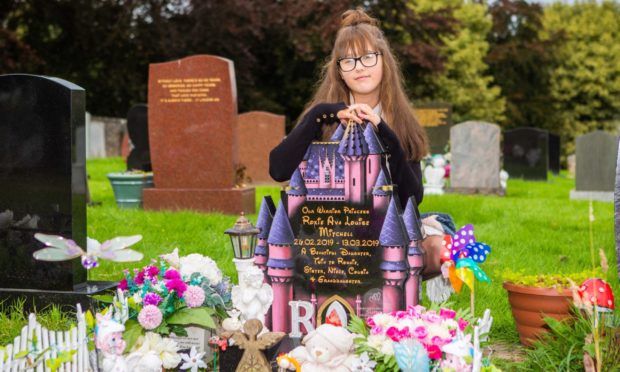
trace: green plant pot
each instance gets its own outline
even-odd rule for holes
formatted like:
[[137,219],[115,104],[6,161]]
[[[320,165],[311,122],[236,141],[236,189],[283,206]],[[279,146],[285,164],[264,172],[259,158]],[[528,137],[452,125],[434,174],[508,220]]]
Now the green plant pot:
[[130,208],[134,209],[138,208],[142,208],[143,198],[143,189],[154,186],[152,173],[132,172],[123,172],[119,173],[109,173],[107,176],[111,183],[118,208]]

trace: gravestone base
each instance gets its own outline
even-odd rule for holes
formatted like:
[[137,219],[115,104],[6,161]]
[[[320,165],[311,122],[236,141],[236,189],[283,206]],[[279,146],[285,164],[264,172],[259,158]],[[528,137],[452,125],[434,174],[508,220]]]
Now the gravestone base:
[[248,214],[255,214],[255,188],[246,187],[244,188],[218,189],[159,189],[157,188],[145,189],[143,195],[143,205],[145,210],[194,210],[204,212],[221,212],[227,214],[237,215],[241,212]]
[[570,200],[590,200],[606,202],[614,202],[614,191],[584,191],[570,190]]
[[5,305],[10,305],[15,302],[24,300],[24,311],[27,312],[39,311],[53,304],[61,307],[62,311],[75,311],[75,306],[79,303],[84,311],[88,309],[96,309],[97,300],[90,296],[101,295],[107,292],[111,293],[117,286],[119,282],[101,281],[89,281],[76,286],[73,291],[64,291],[10,288],[0,288],[0,301],[3,301]]
[[469,195],[492,195],[505,196],[506,190],[502,188],[476,188],[456,187],[452,187],[447,190],[448,193],[455,193]]

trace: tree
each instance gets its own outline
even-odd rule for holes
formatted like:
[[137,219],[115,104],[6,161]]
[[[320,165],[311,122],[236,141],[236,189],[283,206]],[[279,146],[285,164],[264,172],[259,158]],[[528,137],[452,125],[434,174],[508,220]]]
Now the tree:
[[431,98],[448,102],[453,105],[453,121],[458,122],[469,120],[482,120],[492,122],[500,122],[504,121],[505,101],[498,86],[494,85],[493,77],[488,74],[488,66],[484,61],[489,49],[489,44],[486,39],[492,24],[490,17],[486,13],[485,5],[473,2],[464,2],[460,0],[444,0],[440,1],[422,0],[413,5],[422,12],[439,7],[449,7],[453,9],[455,18],[459,21],[460,26],[455,34],[445,34],[440,36],[445,46],[441,51],[446,57],[445,70],[432,81],[438,92]]
[[506,127],[536,127],[552,130],[556,127],[554,111],[550,96],[550,81],[554,60],[553,49],[562,41],[558,34],[552,34],[545,40],[541,40],[543,9],[540,4],[530,3],[523,0],[501,0],[492,4],[489,8],[489,12],[493,20],[493,25],[488,37],[491,48],[486,58],[492,75],[497,83],[501,88],[506,101]]
[[619,121],[620,99],[620,4],[607,1],[600,3],[590,1],[571,5],[557,3],[545,9],[544,15],[545,35],[546,40],[559,31],[564,34],[565,41],[555,52],[558,63],[551,73],[551,84],[550,91],[557,117],[557,130],[566,146],[566,154],[574,153],[574,139],[579,135],[598,129],[607,130],[616,133]]

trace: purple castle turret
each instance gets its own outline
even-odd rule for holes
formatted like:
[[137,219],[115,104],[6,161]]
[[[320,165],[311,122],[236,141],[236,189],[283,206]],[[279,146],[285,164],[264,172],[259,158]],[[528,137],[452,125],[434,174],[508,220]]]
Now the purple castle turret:
[[380,214],[386,213],[392,194],[393,194],[392,185],[388,183],[383,169],[381,169],[376,181],[372,192],[373,198],[373,209]]
[[340,142],[342,139],[344,135],[345,131],[345,125],[341,123],[331,137],[330,140],[336,142]]
[[344,176],[345,180],[344,190],[345,194],[345,200],[359,204],[364,203],[364,193],[366,189],[366,161],[368,154],[368,145],[364,137],[362,126],[354,122],[350,122],[346,129],[338,149],[338,153],[342,155],[345,160]]
[[293,174],[289,183],[286,193],[288,196],[288,215],[293,216],[301,205],[306,201],[306,197],[308,193],[304,180],[302,176],[299,167]]
[[273,219],[273,213],[275,213],[275,207],[270,196],[265,196],[262,201],[258,215],[256,226],[260,231],[257,237],[257,245],[255,249],[255,263],[263,272],[265,276],[265,282],[269,283],[267,275],[267,268],[266,264],[268,259],[268,247],[267,242]]
[[294,235],[285,209],[281,201],[280,202],[273,220],[268,238],[269,252],[269,258],[267,262],[268,274],[274,294],[274,298],[271,310],[272,312],[272,330],[278,332],[290,332],[290,314],[288,304],[293,298],[293,276],[294,262],[292,252],[292,246],[294,242]]
[[381,169],[381,162],[382,154],[387,152],[382,143],[377,136],[377,134],[374,129],[374,125],[368,123],[364,131],[364,136],[365,140],[368,145],[368,156],[366,162],[366,194],[371,195]]
[[419,290],[420,278],[420,274],[424,265],[424,255],[418,246],[423,239],[421,228],[421,223],[416,212],[416,204],[415,199],[412,195],[408,201],[404,212],[403,217],[409,240],[409,245],[407,255],[407,259],[409,268],[408,277],[405,286],[405,306],[412,306],[418,305],[420,296]]
[[383,260],[379,267],[383,273],[384,284],[383,287],[383,312],[389,312],[401,309],[402,295],[402,286],[408,274],[408,266],[406,258],[406,248],[409,244],[409,240],[407,234],[402,218],[399,213],[395,198],[392,198],[390,202],[380,234],[379,240],[380,244],[383,248]]

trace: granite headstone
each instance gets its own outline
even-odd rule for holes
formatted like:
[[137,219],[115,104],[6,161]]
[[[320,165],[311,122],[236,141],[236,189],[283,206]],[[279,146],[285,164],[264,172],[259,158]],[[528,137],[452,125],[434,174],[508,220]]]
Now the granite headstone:
[[86,207],[87,191],[85,167],[85,91],[78,86],[60,79],[34,75],[15,74],[0,76],[0,298],[24,296],[30,301],[35,298],[38,306],[47,303],[68,303],[85,302],[85,295],[98,291],[102,287],[86,281],[86,272],[78,259],[60,262],[40,262],[31,257],[34,251],[43,248],[43,244],[34,239],[34,234],[38,232],[63,236],[74,240],[81,247],[86,247]]
[[255,189],[246,187],[237,187],[238,142],[236,87],[233,62],[216,56],[199,55],[164,63],[150,64],[149,71],[148,114],[150,151],[155,187],[144,191],[144,209],[187,209],[203,211],[218,211],[231,214],[237,214],[242,211],[251,215],[255,210]]
[[127,132],[132,145],[133,146],[127,158],[127,170],[138,170],[148,172],[152,170],[150,158],[148,131],[148,108],[146,104],[139,104],[133,106],[129,111],[127,115]]
[[450,183],[450,192],[465,193],[498,194],[502,195],[504,192],[500,184],[500,128],[495,124],[472,121],[468,121],[452,127],[450,132],[451,150],[452,157],[451,162]]
[[244,168],[245,173],[245,177],[248,182],[253,184],[262,183],[274,183],[269,174],[269,154],[272,149],[279,144],[285,134],[285,117],[267,112],[253,111],[238,115],[239,137],[239,166]]
[[511,178],[521,178],[529,180],[547,180],[548,162],[548,144],[549,142],[548,131],[535,128],[524,127],[511,130],[504,131],[504,144],[503,148],[504,162],[504,168],[509,174]]
[[548,145],[549,153],[549,170],[554,174],[559,174],[561,169],[561,160],[560,162],[561,154],[561,141],[560,136],[549,132],[549,147]]
[[602,131],[594,131],[576,138],[576,185],[575,190],[571,190],[570,195],[570,199],[590,199],[604,201],[613,201],[613,196],[615,179],[616,161],[618,150],[617,143],[618,137]]
[[452,126],[452,105],[444,103],[428,103],[416,105],[415,112],[420,124],[426,131],[428,137],[431,154],[443,154],[447,152],[450,141],[450,129]]

